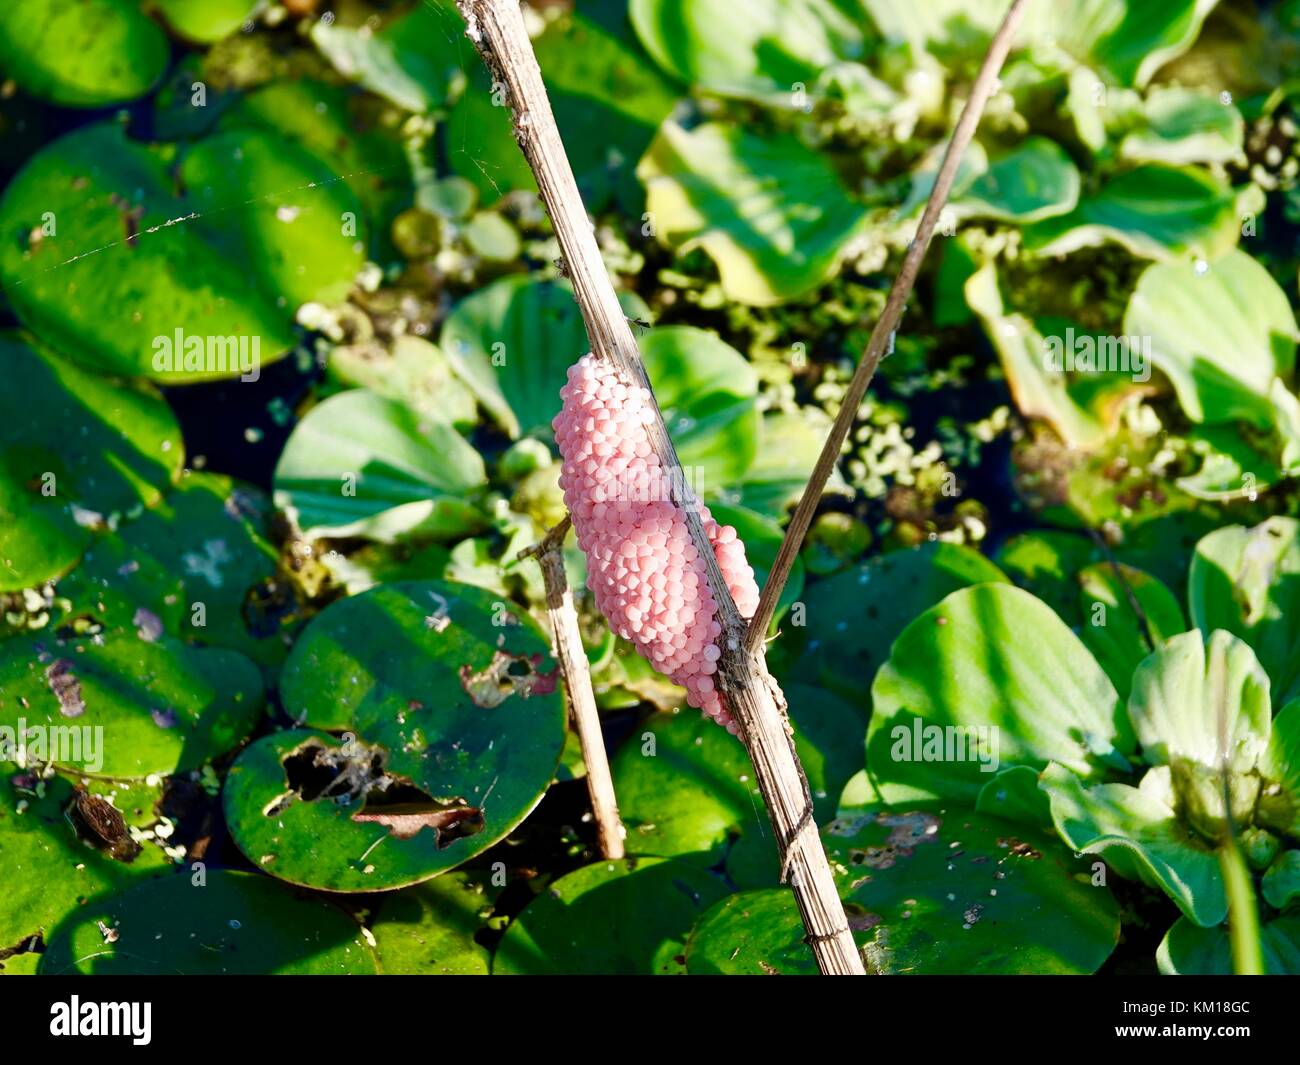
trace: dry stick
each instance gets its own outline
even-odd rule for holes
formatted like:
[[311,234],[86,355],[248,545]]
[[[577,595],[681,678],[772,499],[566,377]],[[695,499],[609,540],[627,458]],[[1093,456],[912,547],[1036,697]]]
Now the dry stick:
[[847,391],[831,431],[788,526],[777,557],[761,593],[760,602],[746,635],[747,648],[755,650],[762,646],[779,599],[829,477],[839,459],[845,441],[857,416],[863,397],[882,358],[892,350],[895,334],[960,164],[988,100],[996,89],[998,75],[1009,51],[1028,0],[1013,1],[988,50],[942,160],[941,166],[915,235]]
[[[783,873],[787,873],[820,971],[829,974],[864,974],[863,962],[854,944],[812,813],[811,799],[789,732],[783,693],[767,672],[762,647],[750,652],[744,646],[746,626],[723,579],[685,477],[673,477],[674,500],[682,509],[692,542],[704,564],[722,629],[718,678],[749,755],[781,849]],[[471,38],[496,80],[507,87],[514,115],[515,135],[535,177],[563,256],[563,266],[572,283],[594,354],[609,361],[627,381],[650,390],[640,354],[604,264],[557,128],[517,0],[457,0]],[[663,469],[677,472],[681,467],[656,402],[654,421],[647,425],[651,446]]]
[[587,782],[602,856],[607,859],[621,859],[624,855],[625,830],[621,821],[591,681],[589,665],[583,645],[578,620],[564,570],[562,544],[571,524],[567,516],[536,544],[519,552],[517,558],[536,557],[541,565],[556,655],[568,694],[571,710],[587,769]]

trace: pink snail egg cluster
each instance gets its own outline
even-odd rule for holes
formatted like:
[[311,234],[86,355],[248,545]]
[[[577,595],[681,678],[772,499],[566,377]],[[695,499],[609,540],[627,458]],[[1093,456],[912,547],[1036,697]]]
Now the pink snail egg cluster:
[[[715,683],[721,631],[716,604],[707,582],[706,565],[690,539],[684,513],[672,498],[673,479],[652,451],[647,425],[656,417],[646,389],[626,382],[614,367],[588,353],[571,368],[561,394],[563,407],[552,423],[563,460],[560,482],[579,543],[588,560],[588,584],[599,608],[616,633],[629,640],[655,668],[686,688],[688,702],[735,733],[736,726]],[[705,506],[696,504],[716,560],[742,616],[751,617],[758,605],[759,590],[734,527],[718,525]]]

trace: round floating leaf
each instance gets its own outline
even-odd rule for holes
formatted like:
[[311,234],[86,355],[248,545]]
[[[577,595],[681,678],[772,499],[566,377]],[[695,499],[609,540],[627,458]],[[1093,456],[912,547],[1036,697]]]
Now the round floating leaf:
[[1075,634],[1042,601],[1008,584],[984,584],[955,592],[911,622],[896,641],[888,662],[878,671],[872,690],[874,712],[867,738],[867,768],[875,780],[904,783],[974,803],[994,772],[1017,764],[1040,768],[1056,760],[1088,779],[1100,777],[1113,768],[1127,769],[1136,747],[1132,729],[1112,683]]
[[798,905],[789,889],[783,887],[744,892],[729,896],[706,913],[694,928],[686,947],[687,971],[691,975],[818,975],[819,970],[811,950],[805,941]]
[[417,886],[387,896],[380,905],[372,927],[382,971],[388,974],[446,975],[487,975],[490,967],[490,955],[473,937],[484,926],[483,911],[490,906],[484,895],[482,885],[469,875],[452,872]]
[[182,161],[179,172],[188,191],[179,196],[166,152],[129,140],[117,125],[103,124],[75,130],[33,156],[0,199],[0,276],[14,311],[39,337],[85,366],[126,375],[143,375],[174,383],[242,375],[252,378],[293,344],[292,315],[297,303],[342,295],[362,262],[362,244],[345,234],[344,213],[358,218],[358,202],[320,161],[281,139],[257,130],[230,131],[201,142]]
[[[0,910],[0,943],[8,950],[38,933],[47,941],[62,920],[76,911],[85,900],[170,871],[174,864],[156,843],[134,844],[129,834],[131,828],[148,829],[158,824],[156,806],[161,789],[135,782],[88,781],[81,797],[99,831],[77,812],[78,790],[64,777],[55,775],[38,782],[33,773],[18,773],[0,783],[0,877],[5,886],[5,904]],[[111,804],[121,819],[92,812],[101,802]],[[11,757],[0,747],[0,757]],[[0,963],[8,971],[9,959]]]
[[686,864],[655,858],[630,858],[616,862],[597,862],[560,878],[524,909],[507,930],[493,957],[493,975],[591,974],[600,975],[675,975],[684,973],[682,953],[685,940],[700,914],[729,893],[724,883],[714,875]]
[[1074,211],[1026,227],[1025,246],[1038,255],[1064,255],[1081,248],[1098,246],[1109,241],[1117,242],[1139,257],[1173,261],[1193,252],[1212,257],[1232,250],[1239,237],[1234,190],[1202,169],[1166,167],[1152,164],[1119,174],[1108,181],[1097,193],[1084,197]]
[[1082,622],[1080,635],[1110,678],[1121,697],[1127,697],[1134,670],[1150,651],[1188,628],[1181,608],[1172,592],[1156,577],[1125,564],[1093,563],[1077,573]]
[[258,6],[257,0],[156,0],[157,7],[168,24],[181,36],[191,41],[202,43],[216,42],[233,33],[250,17]]
[[[833,821],[822,834],[850,924],[869,971],[884,974],[1011,973],[1094,973],[1118,941],[1120,914],[1108,890],[1092,885],[1087,863],[1075,860],[1054,839],[1004,821],[971,812],[932,807],[907,810],[876,810]],[[691,937],[686,954],[690,974],[807,974],[817,972],[793,896],[783,888],[734,896],[705,916]]]
[[[390,224],[398,212],[410,205],[412,194],[411,167],[401,140],[385,127],[376,125],[356,97],[345,88],[307,79],[292,81],[274,81],[236,99],[221,117],[220,129],[260,128],[312,155],[343,180],[364,207],[371,226],[357,226],[357,233],[369,228],[372,240],[382,253],[388,250]],[[347,219],[339,219],[334,226],[341,227]]]
[[754,0],[743,6],[709,4],[707,0],[632,0],[628,11],[641,43],[662,68],[686,83],[725,95],[756,98],[793,107],[793,86],[814,84],[823,70],[841,60],[861,57],[866,43],[860,20],[833,4],[809,0]]
[[136,505],[153,503],[180,471],[185,457],[179,427],[166,402],[148,387],[131,387],[82,371],[54,355],[36,351],[12,337],[0,336],[0,354],[9,375],[9,387],[0,392],[0,591],[29,587],[65,571],[80,553],[91,526],[107,523]]
[[0,67],[27,92],[60,105],[76,107],[101,107],[133,99],[148,92],[163,75],[169,61],[169,48],[165,33],[141,11],[135,0],[30,0],[0,6]]
[[[565,382],[568,368],[589,350],[585,327],[568,281],[537,280],[527,275],[514,275],[482,288],[460,302],[444,322],[439,343],[453,367],[496,421],[513,437],[534,434],[551,437],[551,421],[561,408],[559,393]],[[619,297],[627,317],[648,319],[649,311],[634,293]]]
[[[357,922],[337,908],[317,898],[299,895],[263,875],[214,868],[201,877],[184,873],[144,884],[119,895],[90,902],[56,933],[42,961],[42,974],[148,975],[363,975],[377,972],[375,956],[362,939]],[[105,938],[104,927],[117,933],[111,940]]]
[[697,495],[714,494],[724,486],[739,481],[753,460],[758,447],[759,415],[755,405],[758,388],[758,374],[742,355],[711,332],[687,326],[657,328],[641,339],[640,345],[648,377],[679,458]]
[[[999,569],[973,549],[942,542],[928,542],[918,547],[888,552],[826,579],[809,584],[805,591],[805,625],[789,625],[773,646],[779,673],[815,686],[824,686],[854,704],[864,707],[875,671],[887,658],[890,646],[911,620],[952,592],[973,584],[1006,580]],[[778,664],[787,662],[789,668],[781,670]],[[870,640],[861,638],[869,630]]]
[[222,649],[189,647],[143,623],[139,630],[112,628],[100,634],[62,638],[47,634],[16,637],[0,644],[0,726],[42,727],[46,744],[59,749],[31,755],[79,774],[131,779],[190,770],[236,747],[251,733],[262,713],[263,691],[258,668],[240,654]]
[[1166,802],[1146,788],[1140,789],[1122,784],[1102,784],[1089,789],[1071,771],[1054,764],[1041,774],[1041,785],[1049,796],[1053,820],[1062,839],[1078,852],[1100,855],[1119,875],[1141,880],[1164,891],[1190,919],[1204,928],[1220,924],[1227,915],[1227,903],[1217,857],[1212,848],[1191,831]]
[[334,395],[312,408],[294,428],[276,466],[274,478],[276,505],[292,509],[307,537],[362,537],[386,543],[417,534],[452,537],[471,532],[483,522],[480,514],[464,497],[487,482],[482,456],[448,423],[361,388]]
[[1230,526],[1213,531],[1198,542],[1189,577],[1189,600],[1193,622],[1207,635],[1215,629],[1227,630],[1251,645],[1271,680],[1277,703],[1282,704],[1300,693],[1300,522],[1287,517],[1273,517],[1254,527]]
[[282,617],[294,611],[297,605],[284,580],[277,578],[277,554],[261,533],[269,504],[257,490],[217,474],[187,471],[171,494],[136,518],[120,524],[114,534],[99,538],[88,548],[81,566],[58,586],[58,592],[72,600],[74,613],[91,613],[107,624],[139,626],[138,612],[142,607],[160,620],[167,631],[191,641],[234,649],[267,666],[277,665],[286,654],[280,632]]
[[346,733],[343,740],[306,729],[272,734],[249,747],[232,768],[225,787],[225,810],[236,843],[254,863],[281,879],[334,891],[384,890],[416,883],[460,864],[494,844],[519,824],[538,802],[555,774],[565,737],[565,712],[546,638],[529,618],[512,616],[499,598],[474,587],[433,581],[413,581],[380,586],[331,605],[305,628],[283,669],[279,692],[290,718],[314,728]]
[[1190,263],[1169,263],[1150,267],[1140,278],[1125,315],[1125,332],[1150,339],[1152,363],[1168,376],[1187,415],[1195,422],[1219,423],[1242,418],[1267,428],[1274,413],[1268,397],[1275,376],[1290,379],[1295,367],[1297,325],[1287,297],[1263,266],[1243,252],[1233,251],[1199,268]]
[[[747,853],[743,858],[746,880],[762,880],[775,873],[775,845],[747,753],[736,738],[693,710],[656,713],[622,745],[611,762],[622,817],[628,832],[628,849],[635,853],[677,857],[706,867],[716,864],[736,837],[743,837]],[[862,765],[861,754],[854,749],[863,727],[863,716],[830,693],[795,683],[784,687],[796,743],[813,798],[816,818],[830,817],[843,786]]]
[[663,126],[637,170],[646,187],[648,212],[661,239],[682,252],[701,247],[717,264],[725,297],[751,305],[773,305],[805,295],[834,276],[851,245],[867,231],[868,213],[848,196],[829,162],[788,133],[763,137],[734,124],[708,123],[689,131],[669,120]]
[[[1226,924],[1210,928],[1199,927],[1185,917],[1181,917],[1170,929],[1157,950],[1157,964],[1162,975],[1202,975],[1225,976],[1234,974],[1231,944]],[[1262,924],[1261,939],[1266,975],[1300,975],[1300,916],[1282,916]]]

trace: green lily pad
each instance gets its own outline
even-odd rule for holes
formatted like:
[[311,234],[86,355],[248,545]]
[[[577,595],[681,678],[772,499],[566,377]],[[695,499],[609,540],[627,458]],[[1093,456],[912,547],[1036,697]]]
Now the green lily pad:
[[486,483],[486,470],[482,457],[449,423],[362,388],[336,394],[312,408],[293,430],[277,463],[274,477],[276,505],[292,509],[304,534],[310,537],[363,537],[385,543],[416,534],[452,537],[470,532],[482,524],[482,517],[465,496]]
[[167,153],[129,140],[117,125],[102,124],[75,130],[33,156],[0,199],[0,279],[15,313],[37,336],[85,366],[118,374],[147,376],[173,384],[240,375],[251,379],[293,344],[292,315],[299,303],[344,295],[363,259],[359,238],[348,234],[346,215],[359,218],[358,201],[321,162],[285,141],[255,129],[220,133],[197,144],[180,163],[179,179],[186,192],[178,196]]
[[1078,852],[1100,855],[1118,874],[1162,889],[1192,921],[1204,928],[1221,924],[1227,913],[1227,901],[1215,851],[1185,825],[1168,804],[1148,791],[1123,784],[1103,784],[1087,789],[1075,774],[1059,765],[1051,765],[1041,774],[1041,785],[1049,795],[1054,823],[1061,838]]
[[1203,170],[1148,164],[1115,176],[1094,194],[1083,197],[1075,211],[1028,226],[1024,231],[1025,247],[1038,255],[1063,255],[1082,248],[1098,246],[1112,240],[1139,257],[1173,261],[1194,252],[1211,258],[1232,250],[1240,235],[1233,189]]
[[474,940],[474,935],[484,926],[483,911],[491,907],[477,878],[454,871],[417,886],[387,896],[380,905],[372,927],[382,971],[389,974],[448,975],[487,975],[490,968],[490,954]]
[[136,0],[32,0],[24,4],[9,4],[0,11],[0,67],[28,93],[63,106],[96,108],[130,100],[147,93],[162,76],[169,62],[169,47],[165,33],[141,11]]
[[1242,418],[1267,428],[1274,416],[1269,394],[1275,376],[1290,380],[1296,363],[1297,325],[1287,297],[1263,266],[1243,252],[1233,251],[1198,268],[1189,263],[1162,264],[1150,268],[1140,277],[1125,316],[1125,332],[1150,338],[1152,362],[1171,380],[1185,413],[1195,422],[1219,423]]
[[194,769],[237,746],[251,733],[262,713],[263,691],[258,668],[239,653],[218,648],[195,648],[143,624],[139,630],[111,628],[101,634],[63,637],[52,633],[17,637],[0,643],[0,725],[41,729],[48,747],[48,761],[80,775],[133,779]]
[[565,712],[546,638],[535,624],[490,593],[468,586],[431,580],[382,585],[331,605],[304,629],[283,669],[279,689],[286,712],[305,727],[344,734],[342,740],[308,728],[268,735],[246,750],[229,772],[223,801],[233,837],[250,860],[280,879],[333,891],[383,891],[416,883],[459,865],[503,838],[532,810],[552,780],[565,741]]
[[[42,974],[252,975],[363,975],[377,972],[375,954],[362,940],[360,927],[347,914],[318,898],[298,895],[267,877],[240,871],[214,869],[201,876],[183,873],[147,883],[116,896],[91,901],[57,932],[42,960]],[[117,932],[110,940],[101,929]]]
[[683,82],[723,95],[759,99],[793,108],[795,84],[811,87],[825,68],[843,60],[862,56],[867,38],[858,16],[834,4],[811,0],[753,0],[745,6],[718,6],[704,0],[632,0],[627,10],[641,43],[660,67]]
[[[611,763],[621,815],[628,832],[627,847],[633,853],[676,857],[696,865],[715,866],[733,840],[741,836],[746,846],[743,880],[762,882],[775,874],[775,845],[747,753],[738,740],[699,713],[686,709],[652,715],[617,751]],[[830,693],[799,683],[784,686],[797,749],[807,777],[818,820],[832,815],[841,789],[863,762],[854,745],[863,728],[863,715]]]
[[[869,971],[882,974],[1007,973],[1092,973],[1102,964],[1119,938],[1119,910],[1107,889],[1093,885],[1088,864],[1073,859],[1053,838],[998,819],[960,810],[920,808],[905,811],[879,810],[833,821],[822,834],[853,934]],[[690,974],[815,974],[812,952],[802,941],[803,928],[793,896],[784,888],[735,895],[705,915],[688,941],[687,962]]]
[[[374,122],[358,98],[343,87],[304,78],[296,81],[276,80],[234,100],[221,116],[220,130],[247,128],[263,130],[318,159],[364,206],[366,225],[358,215],[354,232],[363,235],[368,232],[378,252],[388,253],[391,246],[390,229],[393,218],[410,204],[412,195],[412,168],[402,142],[392,131]],[[344,217],[335,228],[347,222]]]
[[[478,290],[459,303],[444,322],[438,343],[457,373],[496,421],[513,437],[533,434],[550,438],[551,422],[561,407],[559,393],[566,380],[568,368],[590,349],[585,327],[568,281],[539,280],[522,274],[505,278]],[[649,319],[649,311],[639,297],[629,293],[619,297],[627,317]]]
[[211,43],[221,40],[238,30],[250,17],[258,6],[257,0],[155,0],[158,9],[170,27],[187,40],[199,43]]
[[1151,650],[1188,628],[1176,596],[1158,578],[1125,564],[1095,563],[1082,569],[1077,576],[1082,619],[1080,635],[1110,678],[1121,697],[1127,697],[1134,671]]
[[[110,802],[123,818],[109,841],[96,834],[83,819],[76,827],[69,813],[76,793],[72,783],[57,774],[38,782],[34,773],[19,773],[0,781],[0,874],[5,885],[5,905],[0,911],[0,949],[11,949],[35,934],[47,941],[62,920],[75,912],[85,900],[170,871],[174,863],[155,842],[132,846],[129,836],[117,838],[116,830],[150,829],[159,824],[156,806],[162,788],[137,782],[88,781],[83,788],[93,801]],[[9,959],[0,963],[9,972]]]
[[[1158,948],[1156,958],[1162,975],[1204,975],[1225,976],[1234,974],[1231,945],[1226,925],[1203,929],[1183,916],[1171,927]],[[1261,941],[1266,973],[1270,975],[1300,975],[1300,916],[1282,916],[1262,924]]]
[[1019,764],[1040,769],[1057,760],[1087,779],[1101,778],[1110,768],[1126,768],[1135,751],[1135,736],[1112,683],[1075,634],[1039,599],[1009,584],[984,584],[956,591],[915,619],[896,640],[888,662],[879,669],[872,689],[873,715],[867,738],[867,767],[874,780],[908,784],[973,804],[997,770]]
[[1048,367],[1049,346],[1043,330],[1051,328],[1005,306],[995,264],[990,262],[969,277],[964,288],[966,301],[979,318],[991,343],[997,352],[1017,407],[1024,416],[1046,420],[1069,447],[1088,449],[1096,447],[1109,437],[1108,428],[1081,395],[1082,389],[1070,375]]
[[[999,569],[973,549],[938,541],[879,555],[827,579],[811,583],[805,588],[803,621],[793,614],[772,649],[779,675],[829,689],[855,705],[865,706],[873,677],[887,657],[891,644],[917,615],[957,589],[980,583],[1006,580]],[[870,640],[861,639],[867,629],[872,635]]]
[[867,211],[848,196],[827,160],[787,133],[764,137],[736,125],[709,123],[688,131],[670,120],[665,123],[636,171],[646,187],[648,212],[659,238],[682,253],[701,247],[717,265],[724,295],[730,300],[751,305],[773,305],[805,295],[834,277],[852,244],[868,231]]
[[137,626],[161,622],[163,629],[190,642],[215,645],[237,651],[268,667],[278,665],[287,651],[281,632],[282,617],[295,611],[297,605],[285,579],[277,578],[277,553],[263,536],[270,503],[255,489],[218,474],[187,471],[170,494],[135,518],[121,523],[113,533],[96,538],[86,552],[81,565],[58,585],[58,593],[71,601],[74,615],[90,614],[109,626]]
[[108,523],[130,508],[154,502],[180,471],[185,457],[179,427],[166,402],[147,386],[131,387],[82,371],[58,357],[32,349],[16,339],[0,335],[0,356],[8,370],[10,387],[0,393],[0,591],[25,588],[65,572],[78,557],[92,526]]
[[715,875],[683,863],[657,858],[630,858],[615,862],[599,861],[560,878],[524,909],[507,930],[493,957],[493,975],[591,974],[600,975],[684,975],[683,944],[700,914],[729,893],[724,883]]

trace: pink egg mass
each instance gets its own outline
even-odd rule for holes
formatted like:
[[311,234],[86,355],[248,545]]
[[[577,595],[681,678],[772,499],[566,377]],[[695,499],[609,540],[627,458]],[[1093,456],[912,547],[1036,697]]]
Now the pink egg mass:
[[[630,641],[655,668],[686,688],[688,702],[735,733],[737,728],[715,683],[721,629],[704,562],[689,538],[684,512],[672,499],[673,478],[652,451],[647,426],[656,417],[648,390],[627,382],[613,366],[589,353],[571,367],[561,394],[563,407],[552,423],[563,462],[560,482],[578,541],[588,560],[587,583],[600,610],[617,634]],[[734,526],[719,526],[707,508],[697,502],[702,523],[723,576],[742,616],[750,618],[758,606],[759,590]]]

